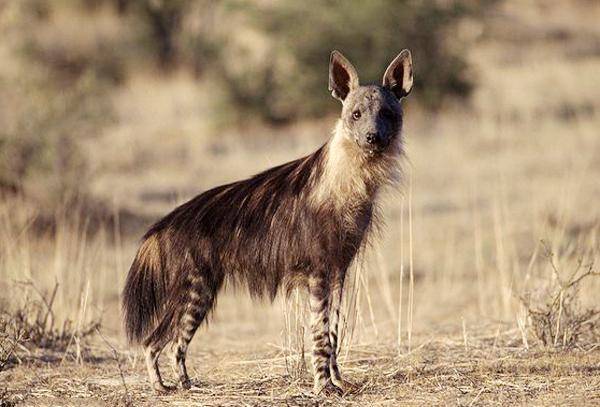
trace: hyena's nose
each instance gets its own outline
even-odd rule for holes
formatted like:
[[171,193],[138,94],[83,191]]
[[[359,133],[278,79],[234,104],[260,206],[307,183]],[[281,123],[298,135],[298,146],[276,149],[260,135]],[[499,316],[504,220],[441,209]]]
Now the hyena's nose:
[[371,144],[372,145],[376,145],[380,142],[380,138],[379,133],[375,132],[371,132],[367,134],[366,139],[367,143]]

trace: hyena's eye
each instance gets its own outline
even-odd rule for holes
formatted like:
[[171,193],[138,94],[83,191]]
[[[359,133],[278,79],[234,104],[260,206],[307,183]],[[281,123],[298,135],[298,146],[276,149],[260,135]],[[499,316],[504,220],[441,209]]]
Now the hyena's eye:
[[359,110],[355,110],[352,114],[353,119],[356,120],[360,119],[361,115],[361,112]]

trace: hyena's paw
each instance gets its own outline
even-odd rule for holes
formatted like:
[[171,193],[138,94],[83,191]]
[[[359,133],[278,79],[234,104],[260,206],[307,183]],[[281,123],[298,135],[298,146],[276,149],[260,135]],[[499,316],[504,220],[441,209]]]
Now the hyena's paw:
[[334,385],[339,388],[345,393],[351,392],[356,386],[350,382],[343,379],[337,366],[337,364],[332,364],[330,370],[331,368],[331,380]]
[[176,390],[176,386],[170,386],[162,384],[164,383],[159,382],[155,382],[154,384],[153,382],[153,388],[156,394],[160,395],[172,392]]
[[340,396],[344,394],[344,392],[341,388],[337,386],[330,380],[326,381],[328,382],[322,383],[315,383],[313,387],[313,391],[315,395],[328,396]]
[[182,389],[186,390],[190,390],[192,386],[191,379],[190,381],[189,377],[184,377],[180,378],[180,381]]
[[359,387],[358,385],[352,382],[346,380],[342,378],[334,378],[332,375],[332,381],[334,385],[342,390],[344,394],[347,394],[355,392]]

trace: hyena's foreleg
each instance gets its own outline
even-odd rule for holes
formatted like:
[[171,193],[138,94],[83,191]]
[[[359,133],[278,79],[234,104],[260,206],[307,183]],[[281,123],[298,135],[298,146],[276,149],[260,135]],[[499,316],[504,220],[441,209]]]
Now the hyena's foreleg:
[[213,305],[215,294],[207,283],[206,276],[202,272],[194,271],[188,275],[189,287],[187,294],[187,303],[178,326],[178,330],[175,339],[174,360],[175,368],[178,370],[179,378],[182,388],[187,389],[191,389],[191,384],[186,367],[186,355],[190,341],[191,341],[197,329],[206,317],[206,315]]
[[311,319],[311,326],[313,346],[313,351],[312,358],[314,373],[314,392],[318,394],[322,392],[335,392],[339,393],[340,389],[335,386],[331,381],[330,370],[330,360],[332,353],[329,330],[329,323],[330,281],[322,274],[315,274],[309,278],[309,288]]
[[339,387],[343,389],[344,385],[337,362],[337,358],[339,351],[340,316],[345,276],[345,270],[338,275],[336,275],[332,284],[330,299],[330,331],[329,333],[332,350],[330,360],[330,372],[332,382]]

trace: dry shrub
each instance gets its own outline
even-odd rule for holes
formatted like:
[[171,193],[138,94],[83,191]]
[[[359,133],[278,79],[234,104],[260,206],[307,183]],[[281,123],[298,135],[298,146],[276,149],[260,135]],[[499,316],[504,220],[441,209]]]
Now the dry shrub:
[[0,300],[0,318],[15,334],[10,337],[22,337],[27,350],[49,350],[53,352],[62,352],[78,360],[82,360],[83,341],[90,335],[98,324],[104,310],[104,301],[108,296],[106,288],[114,286],[113,280],[107,277],[107,260],[112,258],[111,268],[120,261],[120,255],[107,250],[108,240],[107,233],[99,222],[98,229],[92,231],[93,225],[82,210],[64,208],[56,211],[55,217],[43,218],[30,200],[18,199],[0,200],[0,289],[3,293]]
[[580,291],[581,283],[600,276],[599,272],[594,271],[593,264],[584,265],[583,261],[579,260],[575,269],[567,278],[562,277],[559,268],[554,259],[554,255],[546,246],[545,251],[552,270],[553,281],[543,297],[537,301],[532,301],[531,295],[521,296],[521,300],[527,311],[534,334],[544,346],[565,349],[592,344],[600,340],[600,309],[595,307],[585,308],[581,305]]
[[0,307],[0,371],[12,364],[21,362],[20,354],[27,354],[34,349],[46,349],[66,353],[70,351],[71,345],[75,344],[75,354],[78,360],[81,360],[81,342],[95,333],[100,326],[99,320],[84,323],[67,319],[59,326],[55,325],[53,306],[59,286],[57,282],[51,292],[45,292],[39,291],[31,281],[16,284],[16,288],[20,288],[24,291],[23,298],[20,305],[12,307],[4,302]]
[[16,354],[19,348],[23,348],[24,336],[24,332],[19,328],[19,324],[15,322],[15,318],[9,313],[3,310],[0,316],[0,371],[2,371],[10,364],[14,363]]

